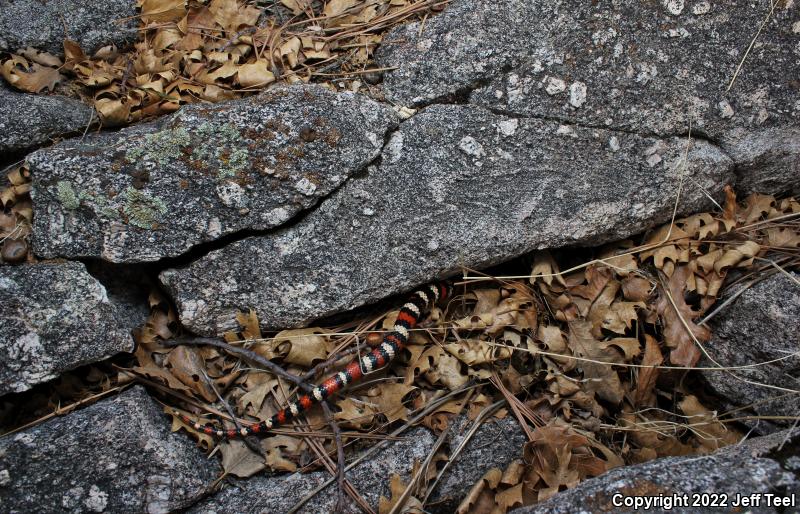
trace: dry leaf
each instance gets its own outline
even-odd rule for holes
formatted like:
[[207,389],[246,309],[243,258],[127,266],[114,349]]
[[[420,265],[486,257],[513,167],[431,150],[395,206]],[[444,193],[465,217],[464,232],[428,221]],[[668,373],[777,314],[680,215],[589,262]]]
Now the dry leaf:
[[179,20],[186,14],[185,4],[185,0],[140,0],[139,3],[142,18],[145,23],[161,23],[174,22]]
[[[662,288],[655,308],[664,322],[664,338],[666,345],[673,349],[670,353],[670,361],[675,365],[691,367],[695,365],[700,357],[700,352],[695,343],[694,338],[698,339],[701,343],[709,340],[711,335],[709,330],[705,327],[696,325],[693,320],[703,313],[694,310],[686,304],[684,297],[687,279],[691,272],[687,266],[679,266],[669,279],[668,284],[669,295]],[[692,333],[687,332],[686,326]]]
[[172,374],[206,401],[211,402],[217,400],[216,396],[204,377],[205,365],[202,359],[194,348],[185,346],[178,346],[168,354],[166,362],[167,367],[171,370]]
[[43,66],[37,63],[29,63],[25,58],[18,56],[12,55],[12,57],[4,61],[0,67],[0,73],[6,80],[10,84],[17,89],[28,92],[38,93],[45,88],[52,91],[56,84],[62,80],[63,78],[57,69],[49,67]]
[[263,458],[251,450],[241,440],[230,440],[219,443],[219,448],[222,455],[222,466],[225,473],[229,475],[233,475],[242,478],[248,478],[263,470],[266,466]]

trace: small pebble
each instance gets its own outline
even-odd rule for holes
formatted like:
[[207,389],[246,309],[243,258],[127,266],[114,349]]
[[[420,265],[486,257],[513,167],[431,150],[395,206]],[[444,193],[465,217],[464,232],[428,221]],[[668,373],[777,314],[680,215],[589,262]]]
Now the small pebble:
[[28,247],[24,240],[18,240],[8,239],[3,244],[0,254],[5,262],[10,263],[18,263],[24,261],[28,252]]

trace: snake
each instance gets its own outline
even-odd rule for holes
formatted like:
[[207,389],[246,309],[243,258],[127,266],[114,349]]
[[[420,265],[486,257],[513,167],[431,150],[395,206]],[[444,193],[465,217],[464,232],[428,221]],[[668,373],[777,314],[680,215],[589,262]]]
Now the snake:
[[407,344],[410,330],[416,327],[426,314],[437,302],[445,300],[452,294],[452,284],[445,282],[438,282],[429,284],[414,291],[400,309],[392,329],[383,335],[382,341],[366,354],[349,362],[342,370],[326,379],[307,394],[301,395],[296,402],[291,403],[267,420],[251,424],[241,424],[240,428],[222,429],[210,424],[202,424],[177,410],[173,410],[173,414],[197,431],[213,437],[230,439],[255,435],[264,434],[275,428],[284,425],[310,409],[315,405],[333,396],[347,386],[360,380],[367,374],[385,367],[394,360]]

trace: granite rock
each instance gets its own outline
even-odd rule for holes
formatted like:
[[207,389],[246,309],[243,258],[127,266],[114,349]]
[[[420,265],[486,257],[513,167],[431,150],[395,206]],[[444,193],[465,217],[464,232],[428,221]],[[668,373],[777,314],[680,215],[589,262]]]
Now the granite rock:
[[423,29],[418,22],[395,28],[385,39],[398,42],[381,48],[377,54],[378,65],[398,68],[386,74],[384,83],[387,99],[406,105],[422,105],[454,98],[517,116],[555,119],[574,124],[665,136],[693,134],[719,143],[736,163],[740,193],[800,191],[800,104],[798,100],[800,65],[796,5],[778,4],[745,60],[745,54],[755,33],[770,10],[770,4],[727,1],[655,2],[645,5],[632,0],[605,2],[570,2],[501,0],[488,6],[477,0],[457,0],[441,14],[425,20]]
[[134,342],[130,331],[144,321],[146,314],[111,301],[103,285],[87,273],[84,265],[76,262],[0,266],[0,394],[25,391],[34,385],[57,377],[59,373],[124,352],[133,351]]
[[34,221],[34,252],[41,257],[98,257],[111,262],[153,261],[183,254],[196,245],[239,231],[268,229],[282,224],[316,203],[378,156],[386,133],[395,122],[393,111],[359,95],[331,92],[319,86],[298,86],[271,90],[257,97],[213,105],[192,105],[155,122],[81,140],[70,140],[28,156],[33,179]]
[[107,44],[114,44],[121,48],[133,42],[137,36],[138,14],[135,0],[106,0],[99,2],[88,0],[0,0],[0,51],[14,52],[29,46],[58,55],[63,55],[63,39],[70,39],[79,43],[84,51],[90,54]]
[[92,108],[76,100],[61,96],[36,95],[12,91],[0,81],[0,153],[17,153],[49,144],[53,140],[84,130],[93,118],[94,112]]
[[[477,479],[493,467],[504,468],[519,455],[525,438],[513,417],[501,420],[482,424],[464,448],[461,454],[445,474],[431,497],[431,504],[435,506],[435,512],[452,512]],[[235,512],[253,514],[285,512],[307,494],[330,478],[329,474],[321,472],[272,476],[259,475],[245,481],[237,480],[231,486],[191,508],[191,514]],[[347,472],[347,478],[376,512],[380,496],[389,498],[391,494],[389,487],[391,475],[397,473],[406,482],[415,461],[422,463],[433,447],[436,439],[429,430],[419,427],[401,435],[403,439],[390,445]],[[335,501],[335,483],[314,496],[299,512],[308,513],[331,512]],[[471,425],[465,418],[456,418],[445,446],[453,449],[462,441]],[[355,514],[361,512],[348,498],[346,512]]]
[[[575,488],[562,492],[539,504],[509,511],[514,514],[564,514],[580,512],[641,512],[643,508],[636,509],[614,504],[614,497],[619,502],[647,496],[654,498],[686,495],[690,503],[696,494],[699,501],[706,495],[716,494],[718,503],[723,495],[728,505],[724,508],[675,505],[671,510],[664,505],[651,507],[646,512],[661,514],[668,513],[689,514],[699,512],[727,513],[741,511],[763,514],[771,513],[796,512],[782,507],[767,507],[765,493],[782,498],[800,495],[800,478],[798,474],[800,459],[798,442],[800,431],[795,430],[791,435],[787,431],[752,439],[738,445],[725,447],[710,455],[662,458],[642,464],[616,468],[601,476],[584,481]],[[738,495],[746,496],[762,493],[758,508],[732,507]],[[708,496],[707,502],[714,497]]]
[[[795,416],[800,410],[800,398],[794,394],[785,394],[777,388],[796,389],[800,365],[800,324],[800,275],[777,273],[747,289],[708,322],[712,332],[712,339],[704,346],[717,364],[724,367],[744,366],[784,358],[779,361],[747,369],[738,369],[730,371],[704,371],[703,376],[711,391],[721,397],[724,403],[731,408],[744,407],[757,416]],[[774,430],[776,426],[787,426],[792,424],[792,420],[767,420],[757,424],[757,429],[763,431]],[[705,367],[717,367],[705,356],[699,365]],[[762,387],[754,384],[767,384]]]
[[203,454],[188,438],[170,432],[168,422],[160,406],[147,395],[143,388],[136,386],[111,399],[104,400],[63,417],[55,418],[21,432],[0,437],[0,503],[3,511],[11,514],[33,512],[135,512],[164,513],[187,507],[198,499],[218,475],[218,465]]
[[[189,511],[193,514],[218,514],[233,512],[253,514],[286,512],[301,499],[332,476],[322,471],[303,474],[299,473],[273,476],[259,475],[243,481],[239,480],[208,499],[197,504]],[[390,496],[388,484],[390,475],[395,472],[407,481],[414,462],[422,462],[436,441],[429,431],[423,428],[416,428],[404,435],[404,439],[392,444],[347,472],[347,478],[368,503],[377,507],[379,496]],[[309,514],[332,511],[336,500],[336,486],[335,482],[306,503],[299,512]],[[346,514],[357,514],[362,511],[347,497]]]
[[681,175],[687,177],[678,212],[689,213],[713,207],[708,195],[719,198],[723,186],[733,180],[732,163],[717,147],[703,141],[693,141],[684,163],[687,139],[647,137],[627,133],[567,125],[552,121],[506,117],[472,106],[434,105],[407,121],[392,135],[383,152],[381,165],[370,168],[366,176],[352,179],[306,217],[289,227],[261,236],[247,238],[211,252],[184,268],[163,271],[159,277],[178,306],[182,324],[201,334],[218,334],[236,327],[235,312],[253,308],[267,327],[286,327],[307,324],[313,319],[379,300],[439,276],[452,275],[463,266],[477,270],[536,249],[603,242],[623,238],[670,219]]

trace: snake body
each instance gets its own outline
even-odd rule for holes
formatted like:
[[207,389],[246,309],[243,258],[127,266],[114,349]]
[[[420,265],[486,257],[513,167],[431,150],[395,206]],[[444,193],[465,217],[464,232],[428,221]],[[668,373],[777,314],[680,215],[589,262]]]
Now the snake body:
[[401,352],[408,340],[409,332],[438,301],[446,299],[451,294],[451,285],[439,282],[421,288],[413,292],[400,310],[392,330],[384,335],[382,342],[365,355],[352,361],[341,371],[329,377],[311,391],[275,414],[268,420],[248,425],[241,425],[241,429],[231,429],[223,430],[209,424],[203,425],[176,410],[172,413],[199,432],[222,438],[234,438],[265,433],[292,420],[315,405],[334,395],[347,386],[358,381],[366,374],[386,366]]

